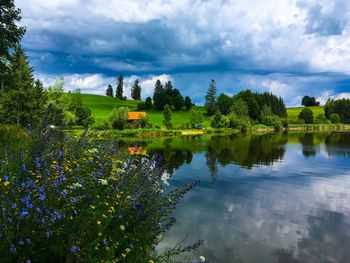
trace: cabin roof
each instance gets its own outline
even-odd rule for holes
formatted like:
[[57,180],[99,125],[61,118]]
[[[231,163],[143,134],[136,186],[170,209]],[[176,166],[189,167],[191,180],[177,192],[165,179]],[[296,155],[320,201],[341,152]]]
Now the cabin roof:
[[146,117],[147,115],[147,113],[145,112],[128,112],[128,120],[138,120],[142,117]]

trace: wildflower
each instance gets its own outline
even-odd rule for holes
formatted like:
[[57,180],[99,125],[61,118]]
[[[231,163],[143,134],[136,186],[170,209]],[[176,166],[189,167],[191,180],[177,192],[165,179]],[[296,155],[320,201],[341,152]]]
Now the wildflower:
[[79,247],[78,247],[74,245],[73,247],[72,245],[71,252],[72,253],[80,253],[80,251]]
[[6,187],[11,183],[9,182],[5,182],[2,184]]
[[19,245],[24,245],[24,241],[20,240],[19,243]]
[[130,248],[126,248],[125,251],[128,253],[131,251]]
[[206,260],[204,256],[200,256],[199,258],[201,262],[205,262]]
[[13,246],[11,246],[10,249],[10,253],[15,254],[17,254],[17,249]]
[[149,263],[154,263],[153,259],[152,261],[151,259]]
[[104,179],[98,179],[98,182],[102,185],[108,185],[108,181]]
[[120,229],[123,231],[125,231],[125,226],[124,225],[120,225]]
[[122,253],[122,257],[124,257],[125,259],[126,255],[125,253],[124,253]]
[[96,223],[98,224],[96,225],[100,225],[101,223],[102,222],[98,220]]

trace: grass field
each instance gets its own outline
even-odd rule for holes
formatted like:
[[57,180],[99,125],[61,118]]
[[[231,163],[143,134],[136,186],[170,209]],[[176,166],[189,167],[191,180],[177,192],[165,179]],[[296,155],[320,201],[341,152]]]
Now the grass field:
[[[129,100],[124,101],[122,100],[117,100],[116,98],[104,96],[87,94],[82,94],[83,102],[86,105],[90,108],[95,119],[95,123],[100,123],[104,121],[108,121],[109,116],[114,108],[123,107],[128,107],[131,111],[136,110],[139,101]],[[172,123],[175,128],[189,121],[189,113],[184,111],[179,111],[177,112],[172,112]],[[154,125],[162,125],[163,117],[163,112],[155,111],[147,111],[149,118],[150,122]],[[205,108],[202,106],[195,106],[193,110],[205,113]],[[204,116],[204,126],[210,126],[210,121],[209,117]],[[72,96],[70,93],[68,96]]]
[[[129,100],[124,101],[111,97],[96,95],[86,94],[82,94],[83,99],[83,103],[87,105],[92,111],[93,116],[97,124],[102,122],[107,121],[111,113],[114,108],[123,107],[127,107],[131,110],[136,110],[139,101]],[[178,112],[172,112],[172,122],[175,128],[177,128],[181,125],[189,121],[189,113],[184,111],[180,111]],[[153,111],[147,111],[149,118],[150,122],[154,125],[162,125],[163,116],[163,112]],[[299,107],[295,108],[288,108],[287,111],[288,115],[288,119],[297,119],[300,112],[304,107]],[[203,113],[204,121],[204,126],[210,126],[210,118],[204,115],[205,109],[203,106],[196,106],[192,109]],[[309,107],[313,112],[315,117],[320,114],[324,114],[324,110],[322,106],[317,106],[313,107]],[[68,96],[72,96],[70,93]]]
[[[297,107],[295,108],[289,108],[287,109],[288,119],[297,119],[299,114],[304,107]],[[307,108],[310,108],[313,112],[314,117],[315,117],[321,114],[323,115],[324,113],[324,108],[321,106],[314,106],[310,107]]]

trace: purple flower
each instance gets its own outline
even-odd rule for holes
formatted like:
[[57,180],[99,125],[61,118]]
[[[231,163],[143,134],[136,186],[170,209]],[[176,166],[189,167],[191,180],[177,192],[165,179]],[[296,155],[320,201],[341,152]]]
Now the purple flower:
[[71,252],[72,253],[80,253],[80,251],[79,247],[78,247],[74,245],[73,247],[72,245]]
[[22,240],[20,240],[19,243],[19,245],[24,245],[24,241]]
[[22,210],[20,214],[20,217],[23,218],[29,215],[29,214],[26,210]]
[[17,254],[17,249],[13,246],[11,246],[10,249],[10,253],[15,254]]

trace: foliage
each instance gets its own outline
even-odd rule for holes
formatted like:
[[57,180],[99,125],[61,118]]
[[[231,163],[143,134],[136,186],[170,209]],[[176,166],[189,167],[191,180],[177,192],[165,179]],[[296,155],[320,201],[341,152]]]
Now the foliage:
[[255,120],[259,119],[260,115],[260,110],[261,112],[256,96],[249,90],[244,90],[246,91],[242,91],[235,96],[235,98],[240,99],[242,99],[246,104],[248,108],[248,113],[250,118],[254,120]]
[[246,103],[243,99],[238,98],[234,98],[233,101],[231,109],[231,112],[235,113],[235,115],[240,116],[248,116],[249,114],[248,107]]
[[213,116],[211,118],[211,127],[214,128],[218,129],[219,128],[228,128],[230,125],[230,120],[228,116],[222,115],[220,111],[218,109]]
[[320,114],[318,115],[317,115],[315,119],[315,123],[322,124],[327,124],[329,123],[329,119],[328,121],[324,114]]
[[113,88],[112,85],[109,84],[107,89],[106,92],[106,96],[114,97],[112,96],[114,96],[113,92]]
[[128,120],[128,115],[129,109],[125,107],[121,107],[119,108],[115,108],[112,112],[110,116],[110,121],[113,128],[113,129],[117,129],[121,130],[125,128],[127,124]]
[[165,105],[163,114],[164,118],[163,122],[164,126],[168,129],[172,129],[171,116],[171,107],[169,105]]
[[5,0],[1,1],[0,10],[0,91],[5,84],[5,77],[4,73],[6,73],[7,69],[7,64],[9,56],[9,52],[12,48],[16,48],[18,44],[22,38],[25,32],[25,28],[18,25],[18,23],[21,20],[20,9],[16,8],[13,0]]
[[310,106],[319,106],[320,104],[320,102],[316,101],[315,97],[304,96],[302,100],[302,105],[307,107]]
[[199,128],[203,126],[203,116],[201,112],[195,111],[192,110],[190,113],[189,120],[190,126],[193,128]]
[[48,88],[47,93],[47,97],[48,99],[46,105],[47,113],[47,121],[49,125],[51,125],[60,126],[70,121],[65,120],[64,117],[68,115],[64,114],[64,112],[68,110],[68,107],[70,103],[68,97],[63,93],[64,89],[64,81],[63,76],[55,81],[53,85]]
[[123,75],[120,75],[118,78],[117,82],[116,93],[116,98],[117,98],[121,100],[125,99],[124,98],[123,95],[124,79]]
[[153,106],[152,99],[151,97],[147,97],[145,101],[145,106],[147,110],[152,109]]
[[69,109],[76,117],[76,122],[75,124],[83,126],[87,128],[88,127],[94,123],[94,119],[93,119],[91,110],[85,105],[83,105],[82,97],[80,91],[81,90],[76,90],[73,95],[72,100],[70,104]]
[[162,84],[160,80],[158,79],[155,84],[154,94],[153,97],[153,101],[155,109],[159,111],[164,109],[165,104],[164,103],[164,89]]
[[331,100],[327,101],[327,102],[324,109],[325,111],[325,115],[329,120],[330,118],[330,116],[334,113],[338,114],[340,117],[340,121],[343,123],[350,123],[350,99],[340,99],[338,100]]
[[132,99],[137,100],[141,100],[141,87],[139,83],[139,81],[137,78],[134,83],[132,88],[131,89],[131,95]]
[[262,124],[263,124],[267,126],[273,127],[278,130],[282,128],[283,126],[283,124],[279,116],[275,115],[271,115],[265,116],[264,114],[264,117],[262,119]]
[[144,101],[140,101],[137,105],[137,109],[138,111],[142,111],[147,109],[146,104]]
[[222,94],[221,93],[217,99],[217,100],[216,104],[218,109],[219,109],[222,114],[227,115],[231,112],[233,101],[233,99],[229,96],[223,93]]
[[303,120],[304,120],[305,124],[313,124],[314,120],[313,112],[312,110],[308,108],[304,108],[300,113],[298,117]]
[[148,115],[144,116],[140,116],[140,118],[135,122],[135,126],[139,128],[142,128],[151,127],[149,120]]
[[248,116],[243,116],[237,115],[233,110],[228,116],[230,123],[230,127],[236,129],[243,131],[247,131],[251,126],[250,120]]
[[175,110],[179,111],[180,110],[181,110],[184,105],[184,99],[182,95],[180,94],[179,94],[175,96],[174,99],[173,103]]
[[169,217],[170,212],[175,208],[182,196],[198,182],[192,182],[178,189],[166,191],[167,179],[157,157],[153,159],[131,156],[120,148],[115,148],[116,142],[112,140],[100,141],[86,134],[80,138],[66,137],[59,131],[42,130],[37,132],[29,132],[16,147],[6,148],[5,152],[0,152],[0,204],[2,208],[0,230],[0,252],[3,262],[137,262],[156,262],[169,260],[172,255],[198,247],[199,242],[187,247],[177,247],[163,255],[156,255],[155,246],[174,223],[174,219]]
[[329,117],[330,122],[334,124],[340,123],[341,121],[341,119],[339,115],[340,114],[332,113]]
[[205,105],[207,113],[207,115],[211,116],[215,114],[216,112],[217,107],[216,102],[216,94],[217,90],[215,80],[212,79],[210,82],[209,87],[207,93],[205,97]]
[[34,82],[33,71],[28,62],[28,58],[20,46],[16,46],[9,59],[8,69],[6,73],[6,78],[7,80],[1,92],[0,104],[1,112],[0,120],[2,123],[13,124],[24,126],[30,125],[34,126],[38,126],[43,116],[45,100],[46,99],[41,81]]
[[191,110],[192,104],[191,98],[188,96],[186,96],[184,100],[184,102],[185,110],[187,111]]

